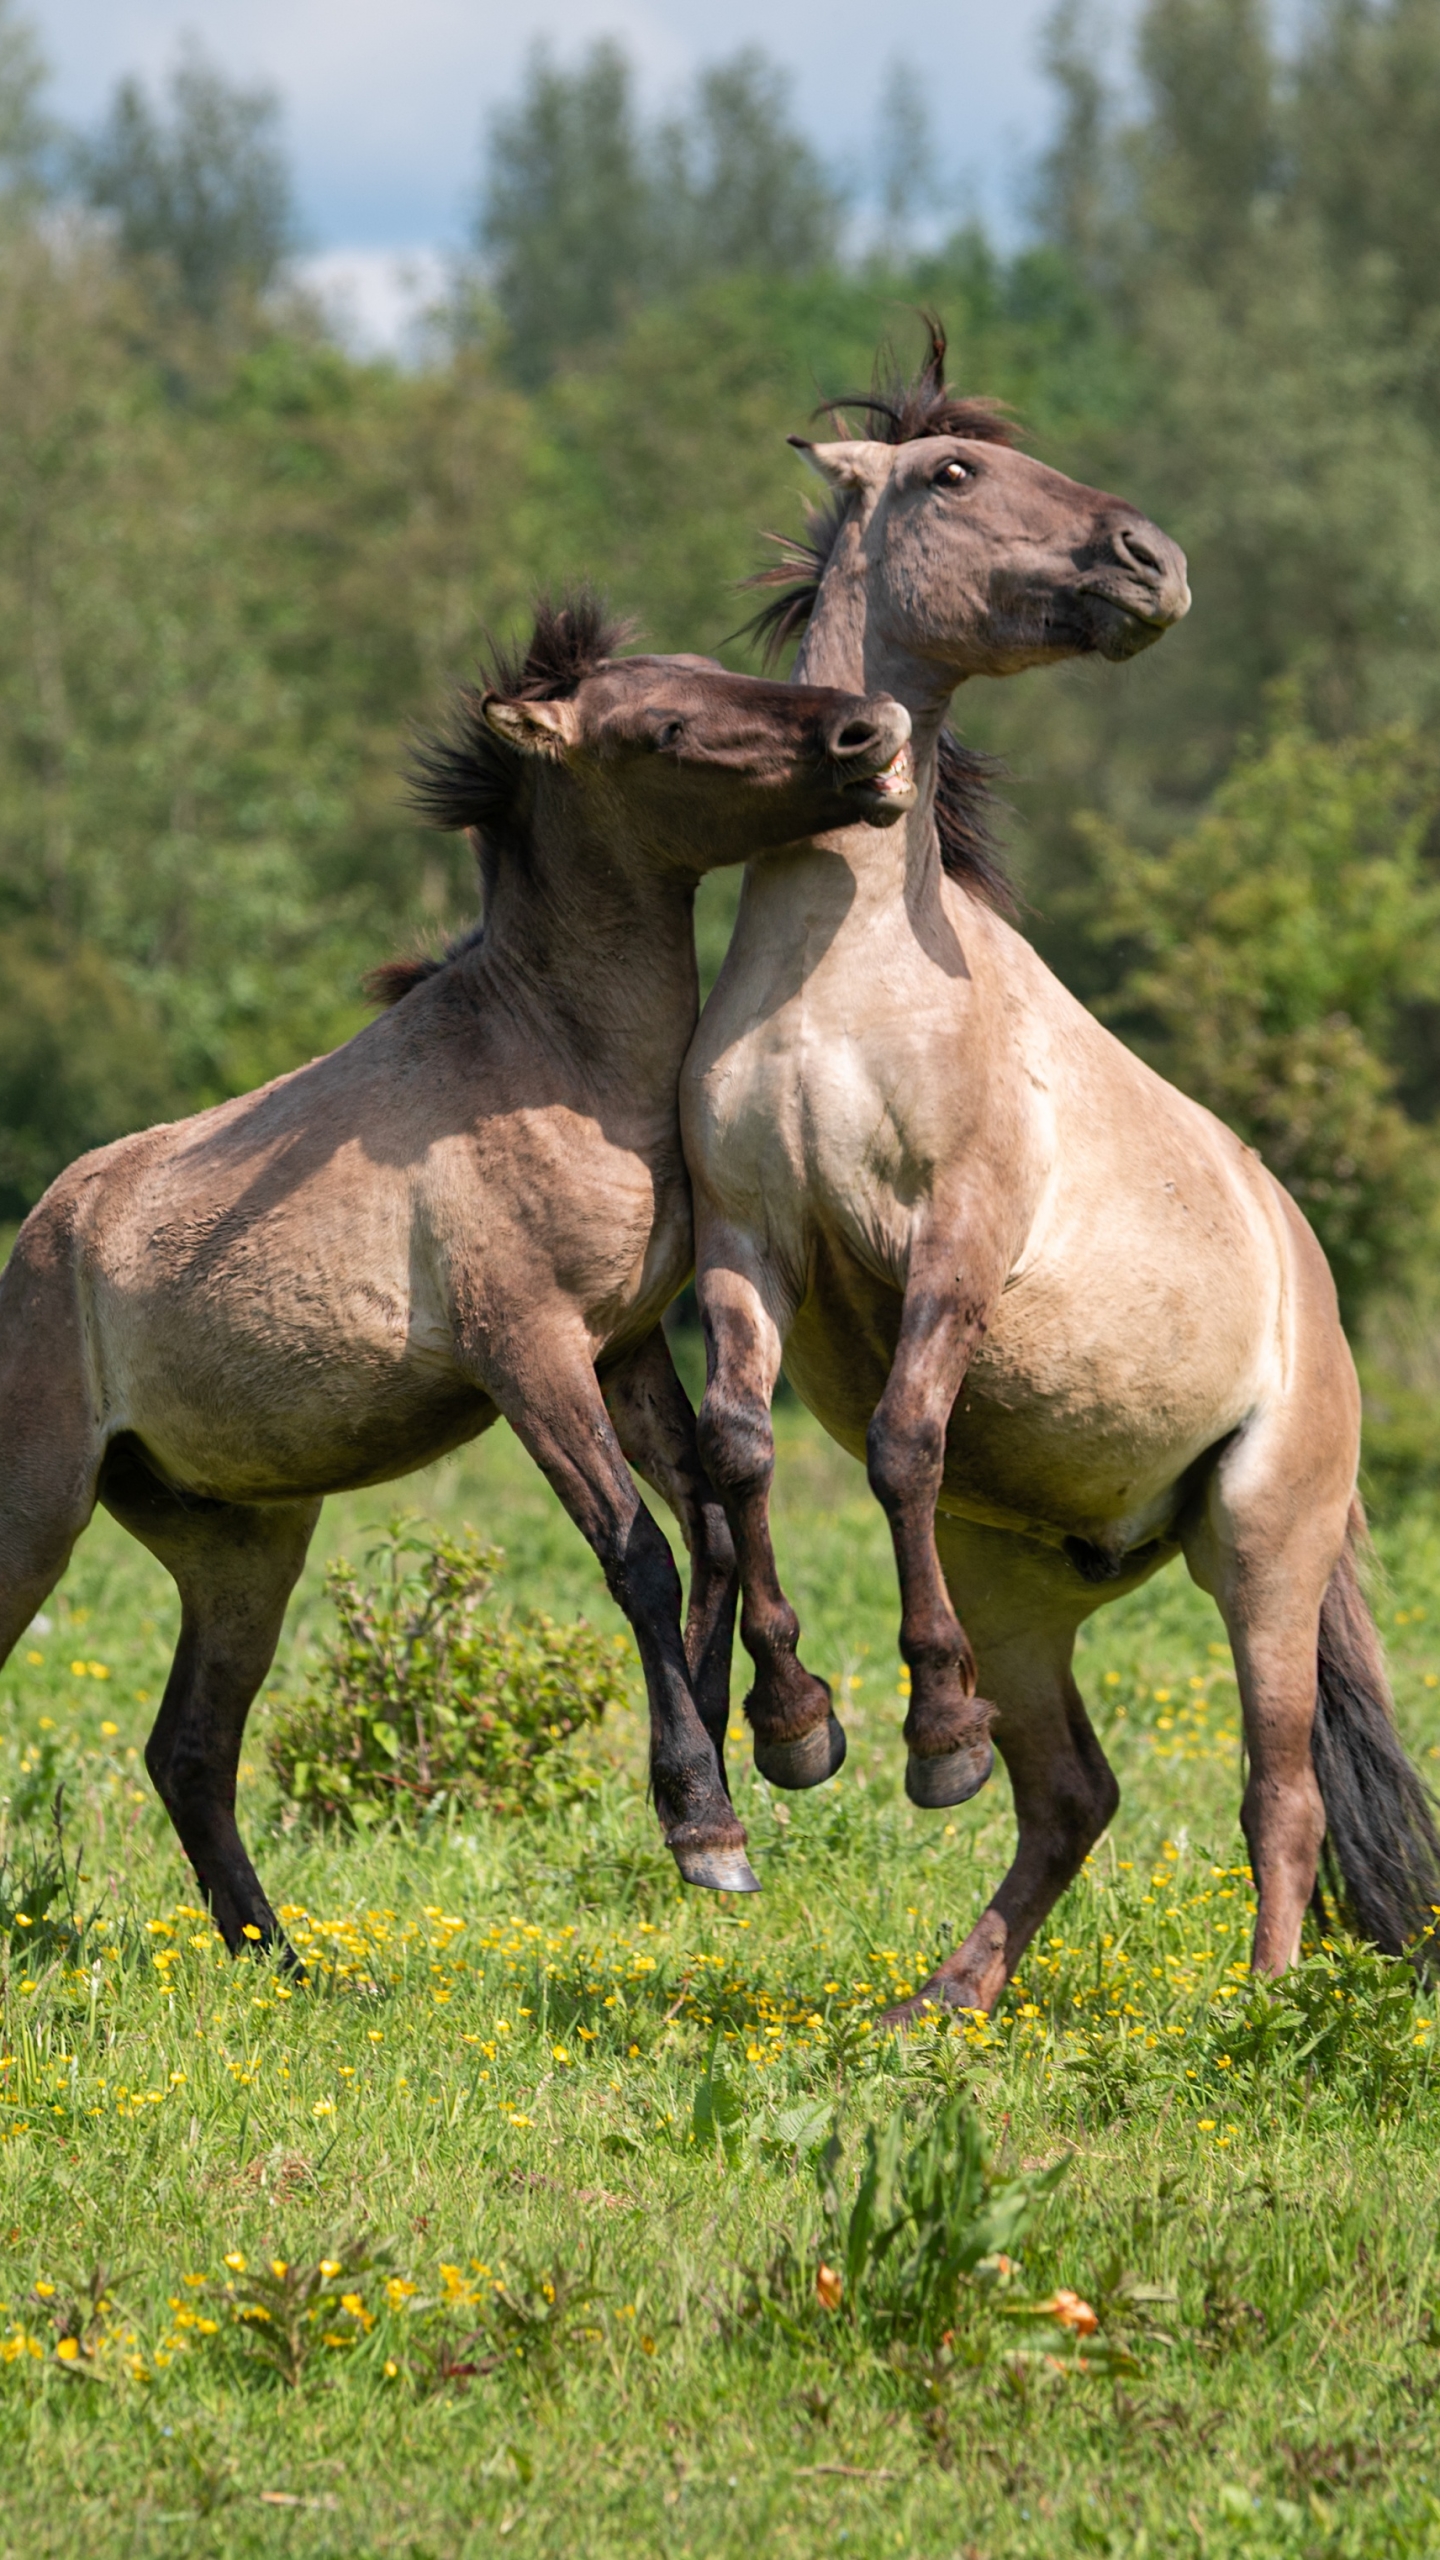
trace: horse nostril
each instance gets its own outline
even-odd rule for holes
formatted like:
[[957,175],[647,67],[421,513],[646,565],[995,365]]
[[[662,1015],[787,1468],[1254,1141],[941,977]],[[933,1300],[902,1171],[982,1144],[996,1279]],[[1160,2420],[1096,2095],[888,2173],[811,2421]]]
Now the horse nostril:
[[832,754],[848,756],[856,756],[875,751],[881,742],[879,732],[873,722],[855,718],[846,722],[832,738]]
[[1116,529],[1113,539],[1115,550],[1122,562],[1156,579],[1164,577],[1164,563],[1156,551],[1140,530],[1133,526],[1122,526]]

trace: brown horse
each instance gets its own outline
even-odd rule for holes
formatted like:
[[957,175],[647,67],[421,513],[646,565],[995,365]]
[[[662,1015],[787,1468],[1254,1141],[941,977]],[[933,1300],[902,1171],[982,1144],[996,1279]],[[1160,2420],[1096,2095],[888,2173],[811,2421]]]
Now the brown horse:
[[1359,1926],[1383,1947],[1400,1948],[1440,1902],[1440,1844],[1392,1723],[1378,1646],[1356,1582],[1358,1393],[1325,1259],[1298,1210],[1250,1149],[1144,1066],[1074,1002],[997,910],[963,754],[940,740],[955,685],[1090,651],[1122,659],[1157,639],[1189,606],[1182,554],[1132,509],[1014,451],[994,413],[946,393],[940,335],[915,387],[866,406],[883,434],[810,449],[834,496],[805,581],[768,610],[773,634],[805,628],[797,673],[893,692],[912,712],[919,796],[912,816],[884,840],[852,830],[822,837],[747,875],[736,936],[685,1067],[681,1110],[696,1202],[698,1287],[710,1358],[699,1445],[737,1536],[757,1766],[782,1786],[819,1783],[844,1755],[827,1688],[803,1670],[769,1542],[770,1398],[780,1363],[833,1437],[863,1456],[892,1528],[902,1599],[901,1651],[912,1672],[907,1790],[923,1806],[963,1802],[990,1774],[992,1728],[1013,1780],[1018,1852],[988,1911],[916,1999],[987,2008],[1113,1813],[1119,1794],[1071,1674],[1074,1637],[1086,1615],[1178,1554],[1219,1604],[1234,1648],[1250,1767],[1242,1815],[1259,1894],[1254,1965],[1276,1972],[1294,1960],[1325,1829]]
[[[909,806],[908,716],[893,703],[734,677],[700,660],[616,659],[616,634],[587,600],[540,616],[527,656],[463,699],[453,729],[421,755],[418,796],[437,824],[475,829],[484,882],[484,923],[444,960],[380,973],[394,1007],[341,1049],[255,1093],[84,1157],[58,1180],[24,1225],[0,1285],[0,1660],[59,1578],[97,1498],[170,1569],[182,1596],[181,1636],[146,1761],[228,1945],[275,1936],[275,1920],[235,1826],[235,1780],[245,1716],[267,1669],[325,1492],[400,1476],[506,1417],[590,1542],[635,1633],[650,1695],[653,1793],[669,1846],[690,1882],[754,1886],[722,1777],[735,1559],[658,1322],[690,1267],[692,1225],[676,1115],[676,1077],[698,1011],[691,910],[698,876],[835,824],[891,822]],[[636,1493],[622,1450],[675,1507],[693,1557],[689,1626],[668,1544]]]

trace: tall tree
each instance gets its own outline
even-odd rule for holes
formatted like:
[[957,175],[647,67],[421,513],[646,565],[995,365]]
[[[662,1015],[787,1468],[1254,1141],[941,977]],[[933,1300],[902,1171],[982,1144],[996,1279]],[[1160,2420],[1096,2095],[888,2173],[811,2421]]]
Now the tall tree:
[[875,250],[882,265],[898,269],[914,249],[916,225],[940,200],[939,168],[932,119],[923,84],[913,65],[897,57],[890,62],[881,96],[874,155],[873,190],[879,221]]
[[650,186],[658,269],[670,287],[684,287],[710,274],[744,271],[778,276],[803,274],[830,262],[839,248],[840,201],[813,149],[787,119],[789,77],[755,48],[701,72],[689,113],[666,128],[652,157]]
[[655,128],[640,118],[631,63],[616,44],[601,41],[572,72],[558,68],[542,49],[533,55],[520,99],[493,119],[475,239],[509,335],[509,369],[532,388],[574,353],[616,336],[629,316],[657,295],[683,293],[712,276],[744,271],[780,276],[807,274],[836,256],[840,232],[840,201],[814,151],[788,121],[786,76],[753,48],[702,73],[687,112]]
[[17,15],[12,0],[0,0],[0,204],[13,210],[35,200],[45,189],[46,163],[54,136],[39,102],[47,71],[30,27]]
[[1298,198],[1322,217],[1329,247],[1351,272],[1367,263],[1371,293],[1395,299],[1397,324],[1409,333],[1440,295],[1440,12],[1432,0],[1316,0],[1296,66],[1292,140]]
[[527,385],[541,382],[567,353],[615,333],[626,311],[653,280],[654,242],[651,194],[628,60],[617,45],[598,42],[574,72],[558,68],[542,47],[533,52],[519,101],[497,113],[491,124],[484,188],[476,228],[477,244],[490,266],[492,288],[509,330],[511,369]]
[[114,216],[122,251],[173,286],[196,317],[211,321],[237,293],[257,293],[272,282],[296,240],[292,186],[280,137],[278,100],[270,90],[236,87],[192,47],[183,54],[168,83],[168,112],[156,107],[133,78],[120,82],[101,132],[75,152],[80,189],[93,207]]

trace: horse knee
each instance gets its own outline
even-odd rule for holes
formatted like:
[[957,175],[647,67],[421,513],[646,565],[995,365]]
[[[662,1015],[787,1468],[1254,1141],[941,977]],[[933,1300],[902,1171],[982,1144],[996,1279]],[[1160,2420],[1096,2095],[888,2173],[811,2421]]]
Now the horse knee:
[[872,1493],[889,1515],[918,1489],[938,1488],[944,1462],[945,1430],[940,1418],[927,1414],[901,1421],[885,1415],[883,1405],[873,1418],[867,1433],[867,1476]]
[[768,1404],[757,1394],[716,1379],[708,1386],[696,1422],[701,1461],[716,1488],[735,1499],[768,1491],[774,1468],[773,1432]]

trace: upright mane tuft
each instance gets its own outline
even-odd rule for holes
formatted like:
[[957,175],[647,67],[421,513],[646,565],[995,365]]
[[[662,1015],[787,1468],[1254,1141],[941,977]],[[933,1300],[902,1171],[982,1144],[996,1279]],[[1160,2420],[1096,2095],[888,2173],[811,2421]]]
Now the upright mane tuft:
[[490,729],[482,712],[487,695],[533,701],[566,699],[633,636],[629,625],[611,618],[588,585],[558,600],[543,599],[537,604],[532,634],[523,648],[491,645],[487,662],[482,660],[480,684],[458,688],[447,725],[441,731],[420,734],[413,743],[407,779],[410,803],[427,823],[447,832],[477,828],[483,836],[502,836],[514,810],[523,768],[523,757]]
[[896,444],[929,437],[950,436],[1014,446],[1018,438],[1015,424],[1003,403],[979,397],[959,395],[944,383],[948,343],[942,322],[932,311],[922,314],[929,339],[929,350],[913,380],[904,378],[891,349],[882,350],[870,391],[826,402],[819,414],[840,417],[856,411],[869,421],[867,431],[874,440]]
[[[491,644],[477,684],[458,687],[444,728],[414,736],[407,769],[408,801],[426,823],[444,831],[477,831],[483,876],[488,879],[501,851],[517,850],[515,822],[524,767],[522,755],[494,733],[483,716],[486,696],[533,701],[566,699],[634,636],[631,624],[612,618],[588,584],[555,599],[539,599],[530,636],[524,646]],[[422,954],[391,959],[374,967],[362,981],[363,990],[377,1005],[392,1006],[482,937],[483,926],[473,926],[451,941],[442,955]]]
[[[904,378],[889,350],[882,351],[871,391],[824,403],[816,415],[838,417],[858,411],[874,441],[898,444],[927,437],[956,436],[1011,446],[1017,434],[1001,403],[958,395],[944,383],[947,336],[937,315],[926,312],[929,350],[913,380]],[[947,728],[940,734],[934,814],[944,870],[1000,913],[1013,916],[1019,903],[992,833],[993,781],[1000,768],[995,761],[971,751]],[[746,589],[777,589],[743,630],[761,644],[763,665],[773,669],[787,646],[807,630],[849,502],[840,495],[809,510],[804,537],[770,533],[780,556],[743,581]]]

